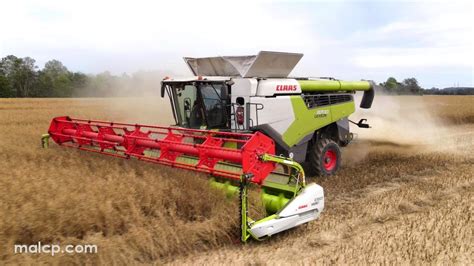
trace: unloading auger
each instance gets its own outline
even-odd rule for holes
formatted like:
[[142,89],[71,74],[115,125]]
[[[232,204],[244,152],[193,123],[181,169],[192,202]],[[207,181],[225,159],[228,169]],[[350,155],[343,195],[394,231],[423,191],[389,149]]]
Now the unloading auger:
[[[246,242],[250,236],[259,240],[303,223],[316,219],[324,208],[324,196],[322,187],[316,184],[305,185],[304,169],[296,162],[289,158],[274,155],[275,151],[274,141],[260,132],[246,133],[222,132],[218,131],[155,126],[77,119],[65,116],[53,118],[47,134],[43,135],[42,140],[43,147],[48,147],[49,138],[59,145],[126,159],[133,158],[140,160],[209,174],[214,177],[211,181],[211,186],[225,190],[228,195],[239,195],[241,210],[241,241]],[[255,222],[248,217],[247,191],[250,184],[260,185],[262,189],[262,201],[269,216]],[[289,168],[288,174],[274,172],[278,163]]]

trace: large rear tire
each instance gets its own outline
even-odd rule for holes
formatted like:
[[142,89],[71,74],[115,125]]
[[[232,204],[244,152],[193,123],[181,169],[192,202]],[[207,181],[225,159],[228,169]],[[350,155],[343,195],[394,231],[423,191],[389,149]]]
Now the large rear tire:
[[312,173],[316,175],[323,176],[328,176],[332,175],[339,169],[341,162],[341,153],[339,145],[331,139],[322,138],[313,143],[310,151],[308,160],[310,169]]

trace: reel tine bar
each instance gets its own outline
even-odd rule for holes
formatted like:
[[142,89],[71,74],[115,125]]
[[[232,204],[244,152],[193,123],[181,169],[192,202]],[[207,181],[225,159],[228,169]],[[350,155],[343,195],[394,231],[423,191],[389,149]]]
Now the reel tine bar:
[[[221,177],[239,180],[242,174],[253,174],[251,182],[259,184],[275,169],[275,163],[262,161],[261,157],[265,154],[275,154],[275,145],[272,139],[259,132],[251,133],[240,133],[205,130],[120,123],[92,120],[75,119],[67,116],[54,118],[51,122],[48,133],[57,144],[81,149],[122,158],[135,158],[146,161],[210,174]],[[234,171],[229,170],[224,167],[219,167],[219,163],[228,163],[240,165],[241,169]]]

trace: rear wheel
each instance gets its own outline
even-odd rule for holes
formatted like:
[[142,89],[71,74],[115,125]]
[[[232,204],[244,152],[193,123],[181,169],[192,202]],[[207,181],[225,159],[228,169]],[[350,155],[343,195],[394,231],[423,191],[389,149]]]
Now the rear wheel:
[[312,173],[322,176],[326,176],[333,175],[338,169],[340,165],[341,161],[341,152],[338,144],[332,140],[325,138],[321,138],[315,142],[312,146],[310,151],[308,160],[310,169]]

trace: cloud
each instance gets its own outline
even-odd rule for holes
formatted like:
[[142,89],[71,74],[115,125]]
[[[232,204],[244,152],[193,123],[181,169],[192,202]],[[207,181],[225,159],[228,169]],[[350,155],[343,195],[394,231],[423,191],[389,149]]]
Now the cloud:
[[357,49],[353,61],[357,66],[369,68],[384,68],[401,67],[416,68],[421,67],[425,68],[436,67],[457,67],[474,68],[474,51],[473,46],[474,26],[473,19],[472,4],[468,3],[455,4],[431,5],[433,6],[417,5],[413,7],[419,10],[414,17],[397,20],[370,30],[358,32],[354,35],[354,39],[367,39],[363,48]]
[[400,49],[392,48],[382,48],[363,50],[359,51],[358,55],[353,58],[354,62],[356,66],[367,68],[415,68],[446,67],[473,67],[473,62],[468,58],[473,58],[472,52],[467,53],[454,47],[453,49],[447,48],[404,48]]
[[40,66],[50,59],[59,59],[71,69],[88,73],[109,70],[116,73],[156,69],[169,70],[175,73],[189,73],[180,57],[187,56],[200,56],[253,54],[261,50],[302,52],[306,55],[295,70],[294,75],[331,76],[348,79],[373,79],[381,81],[390,75],[418,75],[423,86],[443,86],[452,84],[450,77],[431,74],[446,72],[451,69],[456,69],[456,81],[472,86],[473,52],[473,6],[472,2],[446,1],[345,1],[272,2],[266,1],[117,1],[108,0],[100,1],[85,0],[74,3],[58,0],[42,1],[0,1],[2,33],[0,37],[0,56],[11,54],[36,58]]
[[305,22],[293,17],[283,17],[276,19],[259,3],[216,2],[196,1],[191,2],[173,1],[90,1],[86,0],[74,5],[66,1],[33,1],[17,3],[2,4],[7,16],[0,17],[0,24],[9,26],[1,36],[2,52],[17,50],[27,52],[35,47],[49,50],[90,51],[94,53],[120,54],[127,55],[146,53],[191,53],[195,55],[209,55],[222,52],[233,53],[247,51],[253,52],[259,47],[286,49],[297,49],[302,46],[312,45],[310,38],[301,43],[293,41],[306,37]]

